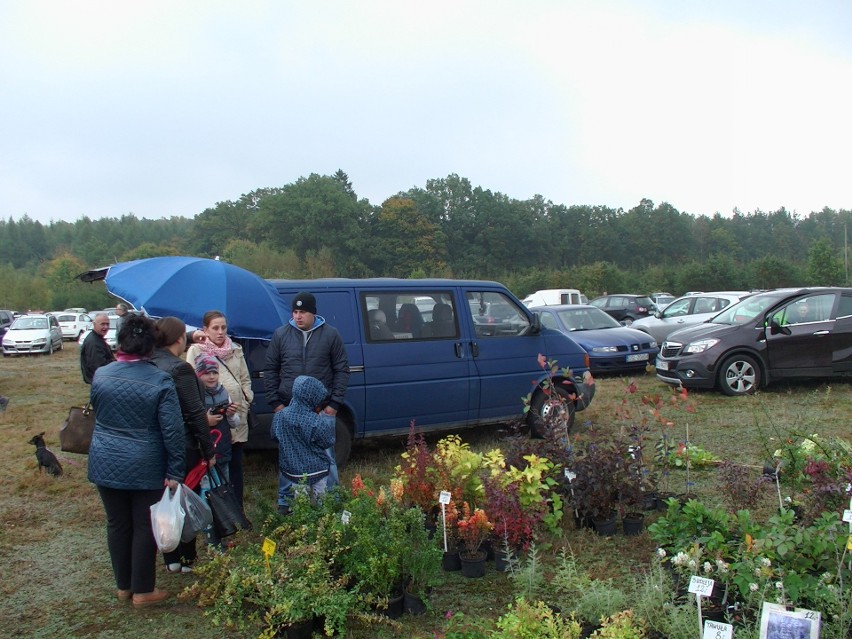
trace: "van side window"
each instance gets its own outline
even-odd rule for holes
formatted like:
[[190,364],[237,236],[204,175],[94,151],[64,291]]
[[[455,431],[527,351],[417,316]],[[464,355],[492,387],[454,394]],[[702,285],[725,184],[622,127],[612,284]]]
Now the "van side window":
[[458,338],[459,332],[452,292],[448,291],[437,291],[422,294],[418,292],[414,294],[410,291],[384,291],[380,293],[362,293],[360,302],[364,321],[364,334],[368,342],[393,342],[399,340],[415,340],[441,338]]
[[475,332],[478,337],[508,337],[528,333],[531,324],[523,312],[512,300],[501,293],[489,291],[468,291],[466,295],[473,319]]

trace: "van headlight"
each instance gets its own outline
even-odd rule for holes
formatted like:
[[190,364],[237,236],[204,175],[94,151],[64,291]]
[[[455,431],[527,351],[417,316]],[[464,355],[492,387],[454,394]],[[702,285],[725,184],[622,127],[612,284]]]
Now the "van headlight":
[[693,354],[701,353],[709,349],[718,344],[720,340],[715,338],[707,338],[688,344],[683,351],[684,353]]

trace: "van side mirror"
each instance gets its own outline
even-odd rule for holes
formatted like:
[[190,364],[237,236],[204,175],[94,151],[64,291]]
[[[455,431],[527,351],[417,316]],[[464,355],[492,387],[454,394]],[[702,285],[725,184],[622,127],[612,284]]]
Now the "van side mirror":
[[532,312],[532,319],[530,333],[532,334],[536,334],[540,333],[542,328],[541,323],[540,314],[537,312]]

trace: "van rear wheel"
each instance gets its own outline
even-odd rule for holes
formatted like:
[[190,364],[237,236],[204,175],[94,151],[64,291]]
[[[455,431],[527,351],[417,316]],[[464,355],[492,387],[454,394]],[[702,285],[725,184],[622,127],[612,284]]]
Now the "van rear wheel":
[[335,459],[339,468],[344,466],[350,457],[352,445],[352,431],[348,423],[338,414],[336,417],[335,452]]
[[560,386],[554,385],[551,392],[556,396],[550,396],[540,389],[533,398],[527,417],[531,436],[542,439],[550,430],[565,431],[560,435],[567,435],[572,429],[575,418],[575,406],[566,389]]

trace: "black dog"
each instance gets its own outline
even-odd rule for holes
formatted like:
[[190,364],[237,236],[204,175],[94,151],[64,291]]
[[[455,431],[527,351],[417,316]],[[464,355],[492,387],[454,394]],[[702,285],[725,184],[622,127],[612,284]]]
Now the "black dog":
[[62,475],[63,471],[62,467],[55,455],[47,448],[43,437],[44,432],[33,437],[29,442],[37,447],[35,453],[39,466],[39,470],[46,469],[48,473],[56,477]]

